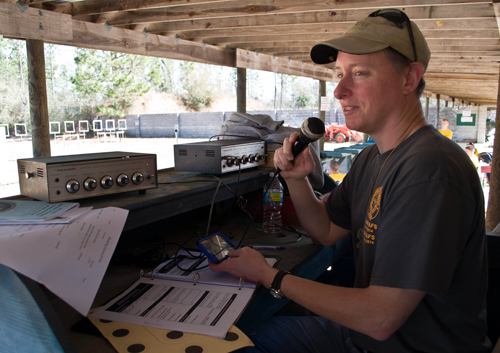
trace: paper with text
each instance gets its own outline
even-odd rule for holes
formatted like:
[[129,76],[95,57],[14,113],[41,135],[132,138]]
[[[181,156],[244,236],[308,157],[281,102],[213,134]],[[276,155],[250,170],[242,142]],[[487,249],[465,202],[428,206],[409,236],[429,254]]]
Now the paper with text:
[[197,284],[186,282],[153,279],[143,277],[121,295],[96,311],[91,316],[103,319],[184,332],[203,334],[218,337],[224,337],[231,326],[238,318],[252,297],[254,289],[225,286]]
[[102,209],[92,210],[76,220],[72,223],[63,225],[0,225],[0,263],[5,265],[44,285],[83,315],[86,316],[91,306],[120,236],[128,214],[127,210],[114,207],[110,207]]
[[[189,252],[181,250],[173,257],[156,267],[153,271],[153,276],[157,278],[177,280],[207,284],[217,284],[233,286],[237,287],[242,286],[256,289],[256,282],[244,281],[239,279],[226,272],[213,272],[208,266],[208,261],[205,255],[201,255],[201,251],[191,251]],[[277,262],[277,258],[265,258],[270,266],[274,266]],[[144,276],[151,277],[151,271]]]

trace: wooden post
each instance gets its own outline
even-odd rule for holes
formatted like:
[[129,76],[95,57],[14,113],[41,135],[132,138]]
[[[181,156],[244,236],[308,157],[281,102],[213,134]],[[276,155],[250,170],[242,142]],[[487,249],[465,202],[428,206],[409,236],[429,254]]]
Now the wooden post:
[[[500,149],[500,118],[495,118],[495,139],[493,149],[493,157],[490,178],[490,188],[486,216],[486,231],[492,231],[500,221]],[[500,89],[497,92],[497,113],[500,106]]]
[[246,113],[246,69],[244,68],[237,68],[237,112],[242,113]]
[[[318,118],[322,120],[324,124],[325,122],[325,111],[321,111],[321,97],[327,96],[326,95],[326,81],[322,80],[319,80],[319,87],[318,96],[319,94],[318,100],[319,98],[318,105]],[[319,150],[322,151],[324,150],[324,139],[325,141],[324,135],[319,141]]]
[[429,121],[428,120],[429,110],[429,105],[430,101],[429,97],[426,97],[426,101],[425,114],[425,120]]
[[47,96],[46,87],[45,62],[44,55],[44,42],[39,40],[32,40],[28,39],[26,42],[27,51],[28,71],[30,111],[32,130],[32,143],[33,157],[46,157],[51,155],[50,146],[50,137]]
[[436,129],[439,129],[440,112],[440,94],[437,94],[437,104],[436,121]]

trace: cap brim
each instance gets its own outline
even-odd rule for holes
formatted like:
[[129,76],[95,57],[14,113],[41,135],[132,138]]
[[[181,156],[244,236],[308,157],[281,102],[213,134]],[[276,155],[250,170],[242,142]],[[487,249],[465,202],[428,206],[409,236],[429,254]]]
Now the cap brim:
[[373,53],[389,47],[388,44],[353,36],[343,36],[332,40],[316,44],[311,50],[310,54],[312,61],[318,64],[326,64],[334,62],[337,60],[338,50],[346,53],[359,55]]

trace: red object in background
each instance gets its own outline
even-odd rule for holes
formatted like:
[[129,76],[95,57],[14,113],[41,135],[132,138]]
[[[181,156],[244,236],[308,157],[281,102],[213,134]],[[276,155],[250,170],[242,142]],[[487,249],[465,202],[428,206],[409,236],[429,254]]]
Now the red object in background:
[[487,166],[481,166],[481,173],[491,173],[491,164]]
[[359,140],[363,138],[363,133],[358,132],[354,130],[351,130],[344,124],[333,123],[325,127],[325,139],[335,140],[337,143],[341,143],[349,141],[354,141]]

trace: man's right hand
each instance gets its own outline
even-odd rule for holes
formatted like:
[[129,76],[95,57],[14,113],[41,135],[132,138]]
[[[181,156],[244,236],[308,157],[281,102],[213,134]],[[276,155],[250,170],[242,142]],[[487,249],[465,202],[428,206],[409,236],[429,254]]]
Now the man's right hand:
[[299,155],[294,157],[292,151],[292,146],[297,140],[300,133],[296,132],[289,137],[284,139],[283,146],[275,151],[274,158],[274,162],[275,166],[281,169],[280,175],[286,179],[303,179],[313,171],[315,167],[315,164],[308,146]]

